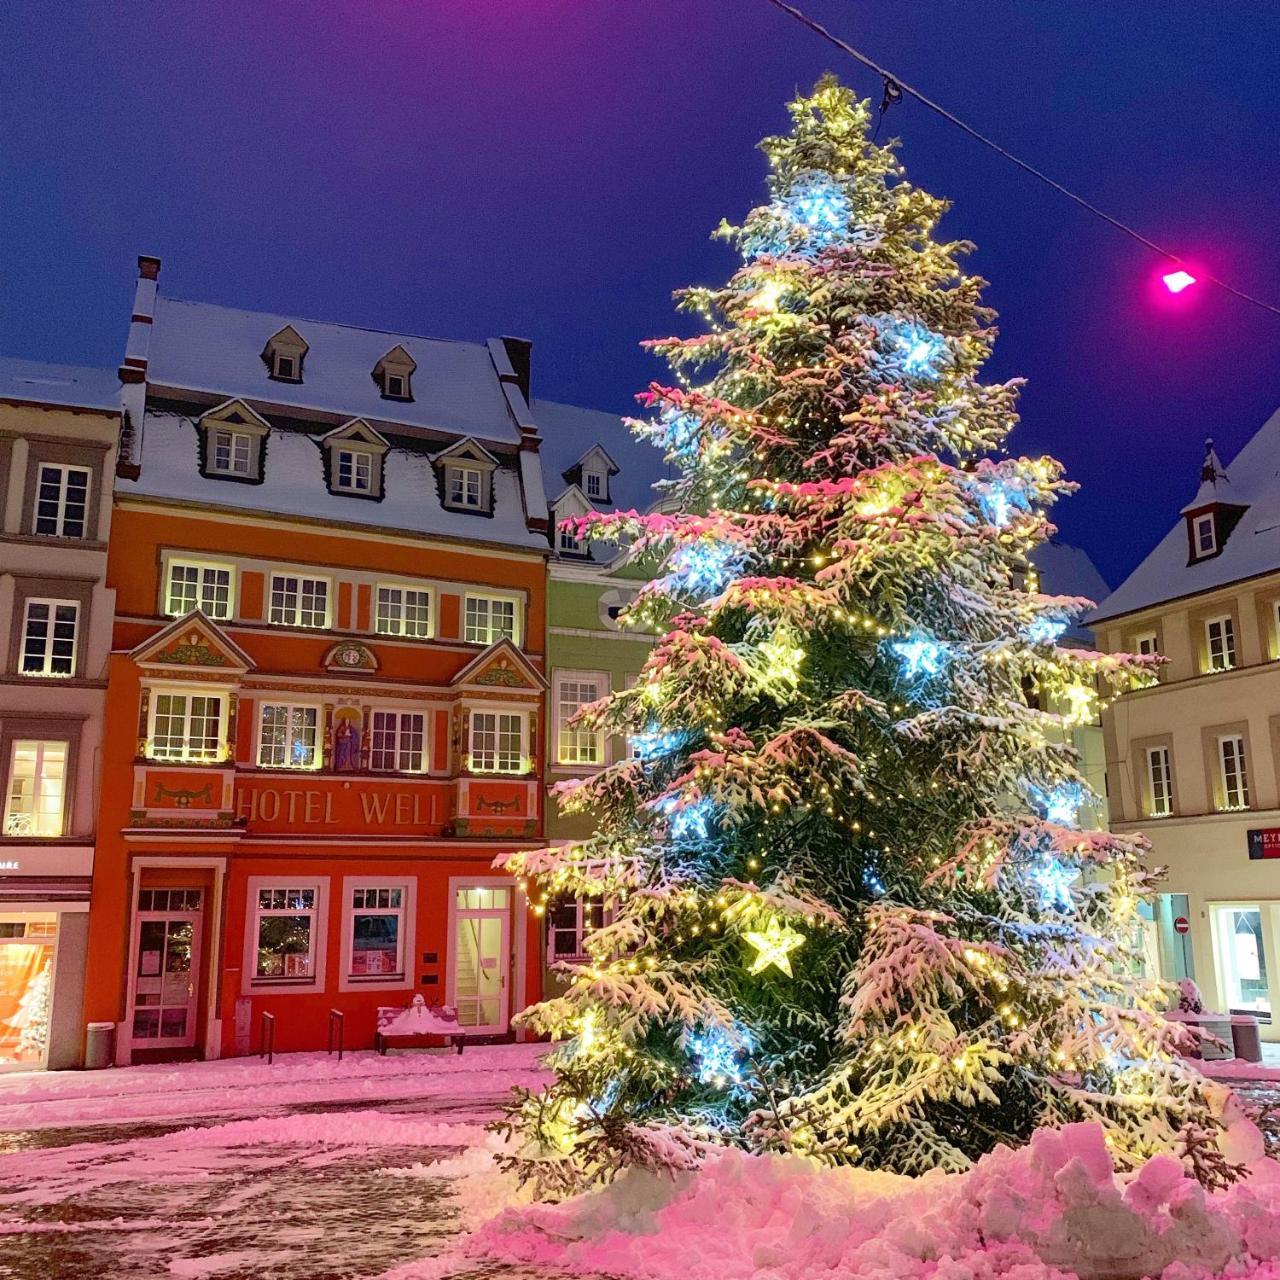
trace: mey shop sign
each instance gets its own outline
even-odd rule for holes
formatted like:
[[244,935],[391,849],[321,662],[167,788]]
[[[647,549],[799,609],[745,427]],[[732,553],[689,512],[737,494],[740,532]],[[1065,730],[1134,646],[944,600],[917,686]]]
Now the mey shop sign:
[[1266,829],[1251,829],[1247,831],[1248,855],[1251,860],[1280,859],[1280,828],[1268,828]]

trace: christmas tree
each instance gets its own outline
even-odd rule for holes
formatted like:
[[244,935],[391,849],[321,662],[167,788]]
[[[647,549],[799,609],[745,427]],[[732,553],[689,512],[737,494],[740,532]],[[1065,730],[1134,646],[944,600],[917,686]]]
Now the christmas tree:
[[968,244],[934,239],[946,204],[907,183],[893,150],[868,139],[869,105],[829,78],[791,104],[791,132],[764,140],[771,200],[721,232],[743,261],[724,287],[684,290],[680,305],[704,321],[699,336],[654,341],[677,375],[645,395],[651,418],[634,424],[680,471],[658,513],[593,514],[573,523],[578,537],[615,538],[660,567],[627,614],[660,635],[636,684],[583,712],[588,722],[631,741],[629,757],[560,790],[561,804],[599,817],[591,838],[509,859],[539,908],[563,895],[602,900],[611,913],[564,994],[526,1012],[524,1025],[557,1039],[554,1084],[518,1098],[508,1123],[521,1142],[510,1162],[549,1195],[583,1188],[630,1164],[680,1169],[723,1142],[907,1172],[962,1169],[998,1142],[1022,1142],[1037,1125],[1097,1119],[1121,1168],[1161,1151],[1179,1152],[1206,1182],[1229,1177],[1198,1077],[1174,1060],[1182,1032],[1159,1017],[1169,992],[1135,976],[1139,900],[1150,888],[1141,839],[1077,828],[1086,791],[1069,734],[1114,693],[1155,679],[1150,659],[1065,648],[1057,640],[1088,602],[1041,594],[1028,574],[1030,551],[1053,531],[1045,512],[1069,487],[1053,459],[1005,456],[1002,445],[1016,421],[1017,384],[978,381],[996,334],[977,279],[957,265]]

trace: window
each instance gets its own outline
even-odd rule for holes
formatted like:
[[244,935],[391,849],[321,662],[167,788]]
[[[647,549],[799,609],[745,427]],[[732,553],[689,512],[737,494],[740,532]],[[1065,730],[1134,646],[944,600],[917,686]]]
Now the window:
[[88,496],[91,474],[87,468],[42,463],[39,467],[35,508],[34,530],[35,534],[83,539],[86,535]]
[[1195,558],[1201,558],[1216,551],[1216,532],[1213,514],[1205,514],[1195,517],[1193,524],[1193,534],[1195,554]]
[[469,643],[488,645],[505,638],[518,642],[516,628],[516,600],[509,598],[466,595],[465,603],[464,640]]
[[156,692],[152,699],[151,727],[148,756],[157,760],[208,762],[219,760],[222,756],[224,700],[222,696],[181,692]]
[[1214,908],[1215,935],[1218,944],[1223,991],[1230,1012],[1254,1014],[1269,1022],[1271,1013],[1266,939],[1260,903],[1240,906],[1227,906]]
[[318,891],[314,886],[274,887],[257,888],[254,913],[253,930],[256,945],[255,978],[264,981],[295,982],[312,980],[314,976]]
[[451,464],[446,469],[446,500],[448,505],[470,509],[479,509],[483,506],[484,478],[480,468]]
[[1234,668],[1236,664],[1236,655],[1233,618],[1228,615],[1207,620],[1205,625],[1209,666],[1209,672],[1219,672]]
[[404,976],[405,890],[403,886],[357,886],[350,890],[351,896],[349,974],[350,978],[398,978]]
[[258,762],[261,767],[312,769],[319,767],[320,761],[317,749],[319,712],[316,706],[264,703],[261,711]]
[[1148,817],[1167,817],[1172,813],[1172,786],[1170,752],[1166,745],[1147,749],[1147,765],[1149,794]]
[[381,584],[377,589],[375,628],[378,633],[422,638],[431,636],[431,594],[429,590]]
[[165,611],[169,616],[181,617],[198,608],[212,619],[226,620],[232,616],[232,566],[173,560],[169,564]]
[[63,835],[68,744],[64,742],[29,740],[16,740],[13,745],[6,795],[3,833],[7,836],[30,837],[55,837]]
[[79,606],[78,602],[47,599],[27,599],[25,609],[21,669],[23,674],[39,676],[70,676],[74,674]]
[[574,554],[582,554],[586,548],[584,542],[573,534],[572,530],[562,527],[559,532],[559,549],[563,552]]
[[561,962],[581,962],[588,958],[585,942],[589,934],[602,927],[608,914],[602,901],[577,899],[557,901],[548,913],[548,941],[547,958],[549,965]]
[[1139,634],[1134,638],[1134,646],[1137,653],[1143,656],[1152,656],[1158,654],[1158,643],[1157,634],[1153,631]]
[[387,398],[398,399],[407,399],[407,384],[404,375],[393,373],[386,373],[385,378],[384,393]]
[[594,471],[587,471],[584,475],[586,495],[590,498],[599,499],[604,498],[604,478],[601,473]]
[[1246,770],[1244,738],[1240,735],[1226,735],[1218,739],[1221,789],[1221,809],[1225,811],[1247,809],[1250,803]]
[[570,721],[582,708],[603,696],[605,683],[600,677],[572,674],[557,678],[556,715],[557,731],[556,756],[558,763],[577,765],[600,765],[604,763],[604,736],[601,731],[580,725],[571,725]]
[[370,768],[376,771],[419,773],[424,771],[426,766],[425,737],[425,717],[423,713],[388,711],[373,711]]
[[278,379],[291,381],[298,380],[297,363],[295,356],[275,353],[273,357],[273,376]]
[[273,624],[311,628],[326,628],[329,624],[328,611],[329,583],[327,579],[288,574],[272,574],[269,622]]
[[333,489],[366,494],[372,492],[373,480],[373,457],[368,451],[335,447],[333,465]]
[[248,433],[215,426],[209,433],[209,470],[214,473],[237,476],[251,476],[253,463],[253,439]]
[[521,713],[472,711],[470,725],[470,768],[477,772],[520,774],[524,770],[523,743],[525,716]]

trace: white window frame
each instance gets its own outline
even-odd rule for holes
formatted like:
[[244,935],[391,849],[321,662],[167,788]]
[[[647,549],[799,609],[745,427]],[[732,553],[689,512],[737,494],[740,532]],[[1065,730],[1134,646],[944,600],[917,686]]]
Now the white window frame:
[[[300,358],[294,354],[284,352],[272,351],[272,362],[273,376],[278,379],[289,381],[299,381]],[[282,366],[286,360],[289,364],[289,373],[284,372]]]
[[[461,462],[447,462],[445,469],[445,491],[446,505],[455,509],[475,511],[484,510],[485,478],[485,468]],[[459,496],[455,496],[455,481],[458,481]],[[471,491],[474,482],[474,495]]]
[[[1204,623],[1206,642],[1206,655],[1209,673],[1216,673],[1236,669],[1238,657],[1233,616],[1229,613],[1206,619]],[[1218,628],[1223,662],[1216,661],[1214,656],[1215,642],[1214,627]]]
[[[207,455],[206,468],[209,473],[224,476],[252,478],[254,473],[254,435],[228,424],[211,421],[206,426],[207,435],[206,446]],[[219,436],[227,436],[227,463],[223,466],[219,461]],[[242,452],[243,467],[237,465]]]
[[[271,625],[289,627],[306,630],[331,630],[334,592],[332,578],[326,575],[285,569],[273,569],[269,576],[267,606],[267,620]],[[302,622],[303,598],[307,593],[306,584],[311,584],[313,598],[315,585],[323,583],[325,591],[325,606],[324,619],[322,623]],[[276,602],[277,582],[293,578],[297,581],[297,589],[290,604],[285,588],[279,590],[287,599],[279,608],[286,616],[278,619],[274,616],[277,610]]]
[[[1212,554],[1217,551],[1216,525],[1212,513],[1207,513],[1194,517],[1192,524],[1195,558],[1199,559]],[[1207,541],[1205,535],[1207,531]]]
[[1148,818],[1160,818],[1173,816],[1173,793],[1170,749],[1166,744],[1147,748],[1145,753],[1146,759],[1148,802]]
[[[1221,812],[1245,811],[1251,807],[1245,740],[1241,733],[1218,735],[1217,742],[1219,777],[1221,789]],[[1233,784],[1232,772],[1236,775]]]
[[[257,731],[255,761],[259,768],[288,770],[292,772],[317,771],[323,767],[324,755],[324,719],[323,708],[318,704],[287,700],[276,700],[268,690],[260,699],[257,706]],[[286,757],[291,757],[294,744],[293,721],[295,711],[309,711],[315,714],[315,730],[313,756],[310,762],[305,764],[294,764],[288,759],[283,763],[268,763],[263,759],[268,745],[264,737],[266,727],[265,723],[268,709],[278,710],[282,709],[286,712],[287,732],[285,747]]]
[[[561,928],[554,923],[555,906],[547,912],[546,948],[546,962],[548,966],[565,963],[581,963],[590,959],[584,945],[588,930],[584,918],[585,909],[589,906],[600,906],[600,924],[592,929],[605,927],[612,922],[613,908],[606,902],[599,899],[574,898],[573,902],[576,919],[573,929]],[[577,941],[573,953],[557,953],[555,944],[557,934],[571,933]],[[561,902],[558,906],[567,905]]]
[[[39,461],[36,467],[34,500],[32,507],[32,534],[43,537],[58,537],[79,540],[90,538],[89,517],[92,501],[94,474],[89,466],[71,463],[60,463]],[[80,518],[82,526],[81,533],[66,533],[69,479],[72,472],[81,473],[86,477],[83,514]],[[39,526],[42,519],[49,518],[41,514],[41,489],[47,470],[59,473],[57,505],[53,531],[41,530]]]
[[1134,638],[1134,649],[1139,655],[1148,656],[1158,655],[1158,635],[1154,630],[1138,633]]
[[[41,840],[58,838],[66,833],[68,822],[67,804],[69,795],[71,744],[68,740],[22,737],[12,740],[4,778],[4,820],[0,830],[0,835]],[[41,802],[47,790],[42,767],[47,748],[57,746],[62,748],[61,806],[59,811],[58,830],[43,832],[10,830],[19,811],[14,808],[13,795],[18,749],[28,745],[35,745],[35,767],[33,782],[31,818],[37,821],[42,811]]]
[[[28,597],[24,603],[19,660],[20,675],[36,678],[45,677],[64,679],[72,678],[76,675],[79,650],[81,611],[80,601],[45,597]],[[52,671],[54,658],[53,649],[56,640],[57,612],[61,608],[70,608],[73,612],[73,621],[69,671]],[[43,644],[42,662],[38,668],[28,668],[27,664],[30,633],[33,621],[31,614],[32,606],[46,606],[49,612]]]
[[[246,893],[245,932],[242,974],[242,994],[269,991],[276,994],[308,994],[324,990],[327,952],[328,899],[330,880],[328,876],[289,875],[248,876]],[[314,906],[309,911],[311,918],[311,974],[307,978],[257,976],[257,956],[260,919],[264,916],[298,914],[307,909],[260,908],[259,892],[263,890],[296,889],[315,891]]]
[[[375,471],[377,460],[374,451],[345,442],[332,445],[330,477],[332,491],[367,496],[376,494]],[[350,461],[350,478],[345,484],[341,478],[344,454]],[[365,470],[364,485],[358,483],[362,465]]]
[[604,501],[607,490],[604,473],[593,469],[583,471],[583,492],[589,498]]
[[[370,712],[370,746],[369,767],[371,772],[416,776],[428,773],[430,765],[430,750],[429,739],[431,720],[428,710],[420,708],[373,707]],[[418,768],[403,768],[404,748],[405,722],[408,717],[415,717],[421,720],[421,762]],[[377,721],[380,716],[394,717],[394,724],[391,730],[394,740],[392,751],[395,759],[395,767],[389,768],[375,763],[377,756],[377,736],[379,732]],[[408,731],[411,735],[415,731],[409,727]]]
[[[530,734],[530,710],[524,706],[490,705],[470,707],[468,719],[466,763],[470,773],[515,777],[525,776],[531,768],[529,748]],[[507,716],[519,721],[519,746],[515,768],[503,768],[503,757],[500,747],[502,735],[511,733],[509,728],[503,729],[502,720]],[[475,743],[479,728],[477,722],[481,717],[493,717],[493,764],[478,763]]]
[[[463,638],[465,642],[487,647],[503,637],[496,636],[493,624],[493,603],[512,605],[512,631],[510,637],[512,643],[518,646],[522,645],[523,622],[523,598],[513,593],[468,591],[464,595],[462,608]],[[472,629],[470,616],[472,604],[485,606],[485,625],[482,633],[479,627]]]
[[[388,398],[402,400],[407,399],[409,395],[409,383],[407,374],[389,371],[384,374],[383,394]],[[392,383],[393,379],[400,384],[400,390],[392,390]]]
[[[599,691],[596,697],[576,704],[581,706],[604,697],[610,692],[610,678],[607,672],[567,669],[556,671],[553,678],[554,761],[557,765],[570,768],[592,770],[608,765],[608,739],[603,730],[569,729],[567,723],[571,714],[565,712],[563,693],[564,687],[569,684],[593,683]],[[590,760],[566,758],[566,754],[572,755],[579,754],[577,749],[566,753],[565,734],[584,735],[595,739],[595,758]]]
[[[215,764],[226,760],[230,754],[227,738],[229,715],[230,691],[221,686],[183,685],[162,685],[149,687],[147,758],[155,762]],[[156,747],[156,723],[159,711],[159,699],[165,697],[185,697],[187,701],[183,715],[184,745],[178,754],[158,754]],[[192,714],[191,699],[199,697],[217,698],[219,702],[218,742],[212,754],[191,751],[191,724]]]
[[558,534],[558,548],[562,553],[581,554],[586,550],[586,543],[581,539],[577,537],[569,530],[561,527]]
[[[235,616],[236,606],[237,571],[233,563],[212,561],[182,556],[170,556],[165,559],[162,586],[163,597],[161,611],[164,616],[175,617],[185,616],[191,610],[176,611],[173,604],[173,572],[175,568],[196,570],[195,595],[195,608],[199,608],[209,618],[222,621],[229,620]],[[207,595],[209,584],[206,576],[215,573],[227,573],[227,598],[225,612],[213,609]]]
[[[414,639],[425,639],[434,637],[437,604],[434,589],[426,585],[385,581],[376,584],[374,591],[374,634]],[[407,614],[409,603],[406,597],[411,592],[426,597],[427,619],[423,630],[409,630]],[[383,592],[388,593],[399,593],[398,601],[388,600],[384,618],[388,622],[394,622],[396,626],[384,626]]]
[[[341,971],[338,986],[339,991],[372,990],[413,990],[415,981],[413,958],[416,953],[415,919],[416,915],[417,877],[375,876],[349,876],[342,879],[343,908],[342,913]],[[357,914],[394,914],[399,914],[399,959],[401,972],[394,974],[353,975],[355,918]],[[401,906],[397,909],[353,906],[355,892],[371,889],[391,889],[401,891]]]

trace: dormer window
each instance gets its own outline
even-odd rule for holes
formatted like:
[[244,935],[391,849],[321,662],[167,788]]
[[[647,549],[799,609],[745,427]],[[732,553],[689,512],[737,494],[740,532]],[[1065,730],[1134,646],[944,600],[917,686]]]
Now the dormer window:
[[270,377],[276,381],[297,383],[302,381],[304,362],[309,346],[298,331],[290,325],[286,326],[268,339],[261,355],[267,366]]
[[270,431],[269,424],[243,401],[231,400],[209,411],[196,421],[200,435],[200,473],[207,478],[244,483],[258,483],[262,481],[265,444]]
[[398,344],[379,359],[371,374],[379,387],[384,399],[403,401],[413,400],[411,381],[413,373],[416,369],[416,362],[404,347]]
[[576,462],[561,474],[569,486],[576,486],[580,493],[592,504],[606,504],[611,502],[610,487],[610,478],[618,474],[619,467],[599,444],[594,444]]
[[321,438],[321,443],[325,460],[324,464],[327,486],[331,493],[376,500],[382,498],[385,456],[390,446],[385,438],[362,420],[354,419]]
[[603,474],[597,471],[585,471],[584,476],[585,494],[590,498],[598,500],[603,498],[605,494],[605,478]]
[[476,467],[461,465],[449,465],[446,470],[447,500],[450,505],[471,509],[481,509],[483,494],[483,473]]
[[585,554],[587,549],[585,543],[573,534],[571,530],[562,528],[559,533],[559,549],[562,553],[578,555]]
[[460,442],[436,455],[434,460],[439,478],[442,505],[449,510],[489,516],[493,513],[493,496],[494,474],[497,469],[497,459],[473,440],[468,439]]
[[1193,524],[1194,549],[1196,558],[1200,558],[1213,554],[1217,549],[1217,542],[1214,518],[1212,514],[1208,513],[1195,517]]

